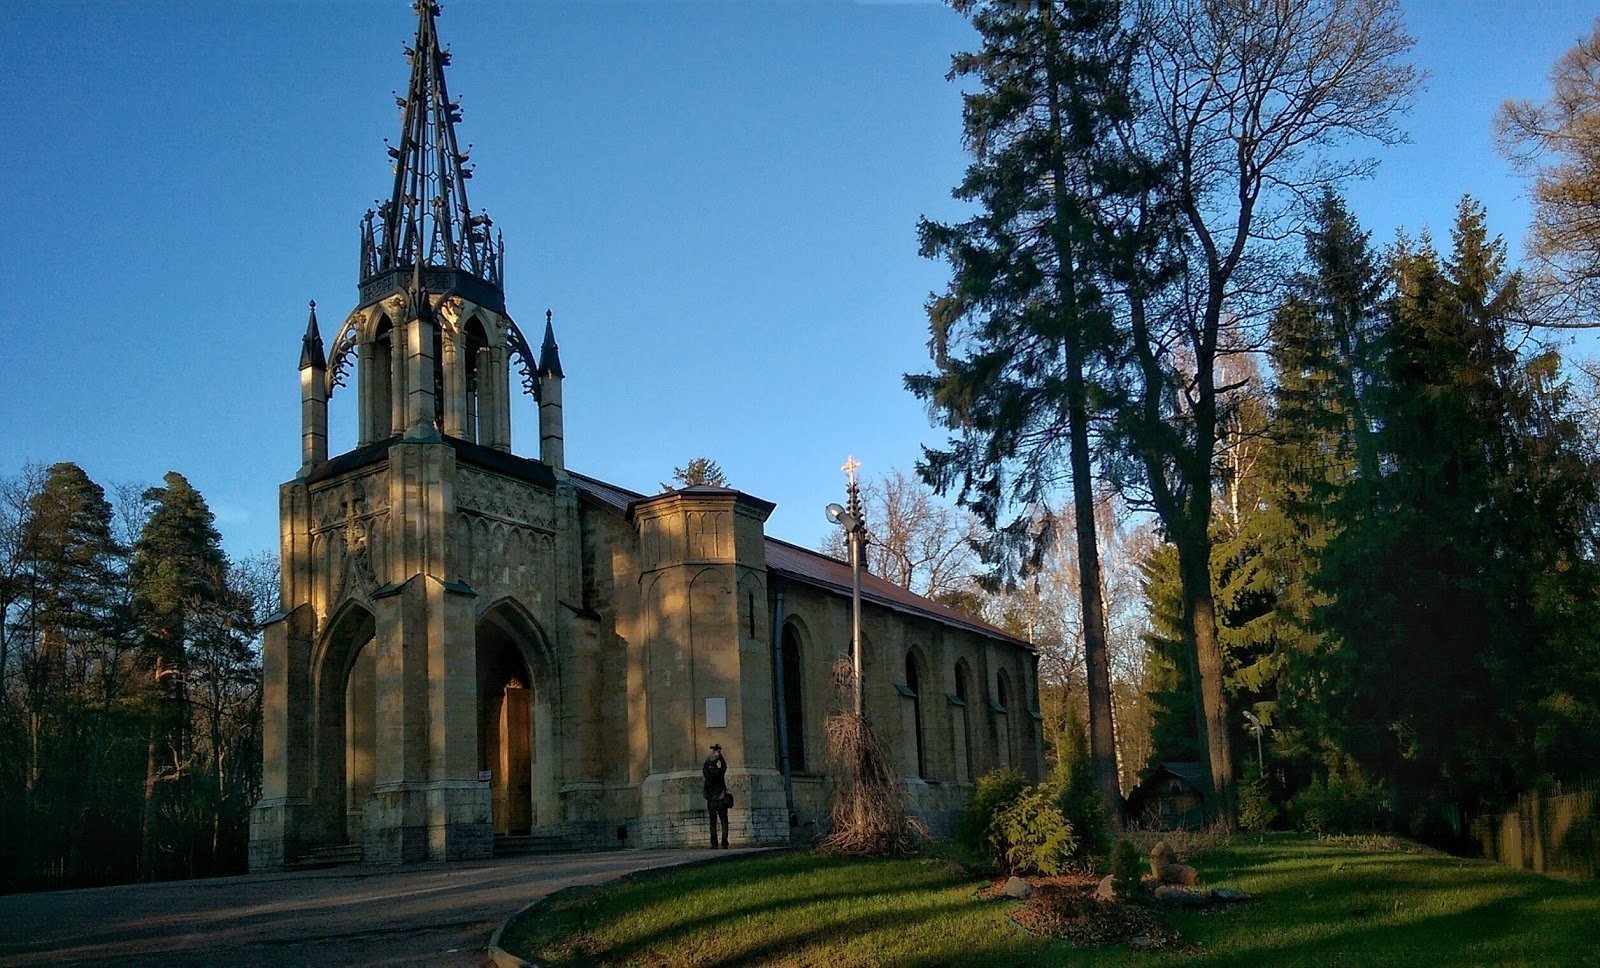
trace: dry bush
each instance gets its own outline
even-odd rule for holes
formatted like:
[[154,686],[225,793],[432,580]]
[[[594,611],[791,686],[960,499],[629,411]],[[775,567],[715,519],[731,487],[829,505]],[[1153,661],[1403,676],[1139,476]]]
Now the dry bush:
[[1351,848],[1359,851],[1379,853],[1423,853],[1429,850],[1422,845],[1391,835],[1371,833],[1367,834],[1332,834],[1318,835],[1317,839],[1319,843]]
[[1197,828],[1180,828],[1167,830],[1156,827],[1137,824],[1130,825],[1126,832],[1127,838],[1131,840],[1142,856],[1147,857],[1157,841],[1165,841],[1173,850],[1177,860],[1186,863],[1195,858],[1227,845],[1232,835],[1226,825],[1220,822],[1214,822],[1209,826]]
[[[828,768],[835,782],[830,817],[831,830],[822,841],[823,847],[848,855],[903,855],[916,852],[929,837],[926,826],[906,809],[903,792],[886,750],[867,718],[848,712],[830,718],[825,726],[828,749]],[[847,663],[844,679],[850,679]]]

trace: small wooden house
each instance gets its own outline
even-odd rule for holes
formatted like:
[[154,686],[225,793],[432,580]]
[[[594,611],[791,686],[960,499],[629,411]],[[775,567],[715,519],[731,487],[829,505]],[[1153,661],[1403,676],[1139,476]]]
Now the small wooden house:
[[1202,767],[1198,762],[1165,762],[1149,771],[1127,798],[1128,817],[1139,823],[1164,829],[1201,826],[1204,821],[1204,779]]

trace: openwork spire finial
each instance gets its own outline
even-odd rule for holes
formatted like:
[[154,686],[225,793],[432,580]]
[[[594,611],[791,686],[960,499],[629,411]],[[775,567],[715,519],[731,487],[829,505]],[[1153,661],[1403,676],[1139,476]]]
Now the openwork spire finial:
[[404,51],[412,69],[406,96],[396,98],[403,116],[399,144],[387,146],[395,170],[391,197],[363,219],[361,234],[361,280],[410,265],[419,255],[424,266],[462,270],[498,288],[503,284],[503,250],[487,215],[470,210],[465,184],[472,176],[468,152],[460,148],[454,125],[461,120],[460,103],[449,99],[444,72],[451,54],[439,46],[435,20],[441,7],[430,0],[420,0],[412,5],[419,17],[414,45]]

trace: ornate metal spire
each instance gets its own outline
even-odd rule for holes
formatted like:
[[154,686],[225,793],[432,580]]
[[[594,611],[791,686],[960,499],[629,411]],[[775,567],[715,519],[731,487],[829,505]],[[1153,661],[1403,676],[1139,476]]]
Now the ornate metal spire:
[[471,213],[465,184],[472,176],[468,152],[460,148],[454,125],[461,120],[460,103],[449,99],[444,71],[452,56],[439,45],[435,21],[441,7],[431,0],[418,0],[412,5],[419,18],[414,45],[404,51],[412,69],[407,94],[397,100],[403,117],[399,144],[387,147],[395,168],[391,197],[363,219],[361,234],[361,281],[411,266],[418,253],[426,267],[458,270],[500,289],[503,276],[503,249],[487,215]]

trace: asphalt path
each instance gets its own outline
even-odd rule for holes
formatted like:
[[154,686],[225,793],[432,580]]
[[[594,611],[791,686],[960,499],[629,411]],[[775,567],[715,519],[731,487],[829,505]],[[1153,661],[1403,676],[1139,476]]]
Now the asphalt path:
[[488,938],[501,921],[527,903],[567,887],[604,881],[635,871],[674,865],[741,851],[657,850],[518,857],[462,864],[427,864],[388,868],[353,867],[289,874],[257,875],[6,896],[0,898],[0,965],[235,966],[482,966]]

